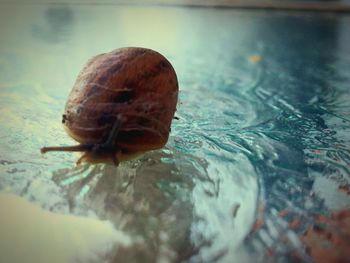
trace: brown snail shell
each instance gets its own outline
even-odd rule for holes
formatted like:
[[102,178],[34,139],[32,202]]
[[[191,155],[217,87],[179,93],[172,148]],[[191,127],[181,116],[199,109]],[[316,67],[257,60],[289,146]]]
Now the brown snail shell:
[[165,57],[153,50],[142,48],[130,48],[117,49],[108,53],[98,55],[89,60],[87,64],[80,73],[66,103],[62,121],[66,130],[71,137],[80,143],[80,145],[63,147],[45,147],[41,149],[42,154],[48,151],[81,151],[86,153],[78,160],[78,164],[84,159],[91,162],[105,162],[112,161],[117,164],[132,155],[151,150],[162,148],[168,140],[171,123],[175,113],[178,96],[178,81],[173,67]]

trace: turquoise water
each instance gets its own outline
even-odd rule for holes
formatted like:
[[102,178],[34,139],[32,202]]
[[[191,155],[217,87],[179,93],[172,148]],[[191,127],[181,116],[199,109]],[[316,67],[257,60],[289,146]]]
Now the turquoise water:
[[[350,16],[326,14],[253,12],[221,9],[86,5],[17,5],[1,4],[0,25],[0,190],[4,193],[12,193],[52,213],[92,218],[98,222],[110,222],[118,233],[111,239],[105,236],[112,248],[102,252],[95,243],[91,245],[98,252],[88,257],[91,262],[241,262],[313,262],[299,236],[312,223],[314,215],[327,215],[333,212],[350,208],[350,195],[338,190],[340,186],[349,187],[350,179],[350,50],[349,46]],[[169,59],[177,72],[180,86],[179,104],[169,141],[164,149],[148,153],[136,160],[124,163],[118,168],[107,165],[92,165],[75,166],[78,154],[54,153],[41,156],[39,149],[46,145],[69,145],[73,143],[61,126],[61,117],[66,99],[78,73],[90,57],[124,46],[142,46],[157,50]],[[72,262],[79,261],[82,241],[94,240],[94,235],[83,238],[65,238],[65,252],[69,247]],[[55,236],[61,231],[59,227],[53,229],[41,249],[54,262]],[[291,216],[303,219],[299,229],[291,229],[288,224],[289,218],[278,214],[287,207]],[[28,244],[17,242],[7,247],[8,259],[22,251]],[[31,244],[36,243],[41,230],[37,227],[28,235]],[[23,218],[29,229],[39,221],[35,219]],[[7,211],[19,209],[14,201]],[[256,228],[256,220],[265,222],[260,228]]]

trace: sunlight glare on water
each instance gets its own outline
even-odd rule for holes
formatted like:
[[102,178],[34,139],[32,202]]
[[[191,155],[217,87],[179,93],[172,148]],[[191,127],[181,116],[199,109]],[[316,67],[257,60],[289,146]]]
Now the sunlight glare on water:
[[[77,238],[86,239],[85,248],[96,255],[88,258],[93,262],[312,262],[308,240],[302,234],[313,224],[316,215],[328,216],[333,212],[350,208],[349,189],[350,172],[349,131],[350,126],[349,85],[350,81],[349,17],[329,14],[278,13],[198,8],[101,5],[22,5],[0,4],[0,138],[0,197],[1,209],[28,211],[33,217],[17,224],[26,224],[33,245],[33,252],[41,243],[45,258],[56,258],[59,239],[78,222],[82,227],[77,233]],[[168,143],[164,149],[147,153],[135,160],[123,163],[118,168],[106,164],[74,166],[79,154],[53,153],[42,156],[39,150],[44,145],[70,145],[75,143],[64,131],[61,120],[65,102],[78,73],[91,56],[125,46],[139,46],[151,48],[165,55],[173,65],[178,75],[180,90],[178,108]],[[28,244],[1,238],[0,249],[6,251],[6,258],[14,258],[22,252],[28,262],[37,262],[36,253],[28,253]],[[87,259],[80,242],[70,242],[63,248],[72,262]],[[16,231],[16,226],[9,213],[7,218],[0,212],[0,230]],[[53,218],[68,224],[45,232],[48,243],[35,236],[47,228]],[[102,235],[99,240],[93,240],[94,230]],[[348,256],[340,246],[337,254]],[[94,225],[83,230],[86,221]],[[113,226],[114,231],[104,235]],[[296,217],[303,220],[297,225]]]

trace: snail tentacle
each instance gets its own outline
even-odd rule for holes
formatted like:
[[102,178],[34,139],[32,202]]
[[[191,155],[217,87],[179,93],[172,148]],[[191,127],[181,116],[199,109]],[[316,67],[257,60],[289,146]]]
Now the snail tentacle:
[[78,166],[82,163],[85,158],[86,160],[87,154],[85,153],[83,154],[82,155],[76,162],[77,167]]
[[43,155],[44,154],[51,151],[62,151],[75,152],[79,152],[90,151],[93,147],[95,145],[91,144],[79,144],[81,145],[67,146],[56,146],[44,147],[40,149],[40,151]]
[[119,164],[120,151],[117,151],[116,154],[111,155],[112,162],[113,162],[115,166],[118,166]]
[[111,130],[108,138],[105,143],[106,145],[110,145],[110,146],[114,147],[119,130],[121,125],[121,121],[119,115],[118,115],[113,125],[112,130]]
[[112,160],[115,165],[119,165],[119,161],[116,155],[118,151],[115,146],[118,133],[121,122],[119,116],[118,116],[112,128],[108,138],[105,143],[99,144],[84,144],[73,146],[65,146],[45,147],[41,148],[41,153],[45,153],[51,151],[60,151],[81,152],[85,152],[78,160],[76,163],[78,165],[82,163],[85,159],[89,159],[90,156],[102,156],[105,154],[110,154]]

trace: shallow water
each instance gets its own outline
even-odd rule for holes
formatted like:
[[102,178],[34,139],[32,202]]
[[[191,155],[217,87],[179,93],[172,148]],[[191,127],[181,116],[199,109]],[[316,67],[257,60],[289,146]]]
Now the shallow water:
[[[95,236],[82,230],[72,239],[68,236],[63,247],[60,226],[47,233],[47,227],[38,227],[47,217],[34,216],[22,219],[33,244],[42,244],[43,254],[48,258],[55,259],[54,246],[70,253],[66,258],[74,262],[257,262],[319,262],[302,235],[314,224],[315,216],[327,216],[350,208],[349,188],[350,178],[350,46],[350,16],[343,15],[227,10],[223,9],[85,5],[18,5],[0,4],[0,138],[0,191],[13,193],[29,201],[28,212],[33,204],[51,212],[50,218],[57,216],[57,223],[66,215],[87,217],[101,222],[101,230],[105,221],[112,223],[117,234],[106,235],[105,241],[93,242]],[[118,168],[108,165],[74,165],[79,155],[66,153],[40,155],[39,148],[45,145],[69,145],[74,143],[63,130],[61,117],[66,99],[78,73],[91,56],[125,46],[142,46],[157,50],[170,60],[177,72],[180,85],[180,99],[169,142],[164,149],[148,153],[136,160],[121,164]],[[0,250],[6,250],[6,262],[24,253],[26,262],[38,262],[28,254],[28,243],[16,241],[16,233],[23,231],[1,216],[4,211],[15,218],[17,209],[24,209],[14,196],[2,195],[1,202],[0,224],[10,224],[2,229],[13,231],[13,241],[1,238]],[[332,250],[343,258],[348,256],[339,245]],[[45,238],[51,242],[37,241],[37,236]],[[108,252],[103,242],[111,242]],[[88,249],[82,251],[82,241]]]

